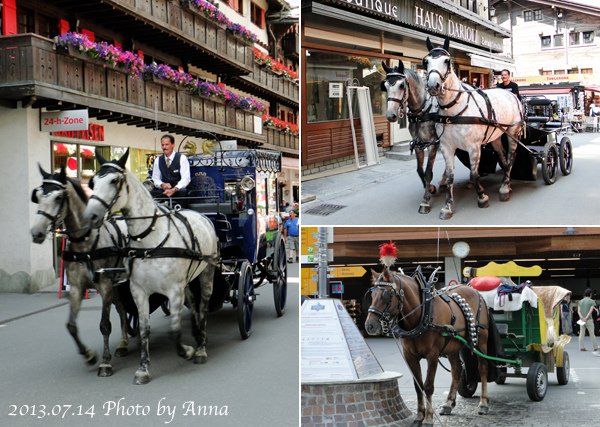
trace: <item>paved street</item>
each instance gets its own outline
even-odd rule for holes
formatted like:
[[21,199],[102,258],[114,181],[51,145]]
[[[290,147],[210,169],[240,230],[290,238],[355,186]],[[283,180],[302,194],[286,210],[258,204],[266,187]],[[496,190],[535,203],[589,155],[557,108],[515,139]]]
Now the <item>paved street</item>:
[[[298,299],[299,271],[298,264],[290,264],[288,270],[288,296],[285,316],[277,319],[274,308],[272,286],[268,284],[256,289],[259,294],[254,311],[254,333],[247,341],[241,341],[235,311],[228,305],[208,317],[208,362],[204,365],[196,365],[177,356],[172,342],[169,338],[169,319],[159,310],[151,315],[151,382],[143,386],[132,385],[132,380],[139,361],[137,340],[130,341],[130,354],[124,358],[113,358],[114,376],[107,378],[96,377],[96,368],[85,365],[65,327],[68,307],[65,300],[58,300],[55,292],[47,291],[32,295],[0,293],[0,363],[3,367],[0,376],[0,426],[154,426],[163,425],[186,426],[298,426],[298,351]],[[102,353],[102,340],[98,328],[101,300],[96,296],[85,302],[79,317],[79,329],[84,342],[98,353]],[[192,344],[188,311],[183,311],[183,341]],[[117,316],[113,309],[111,344],[113,354],[119,338]],[[175,408],[174,414],[161,413],[161,406]],[[213,413],[204,415],[212,406]]]
[[[472,399],[466,399],[458,396],[456,406],[450,416],[436,416],[434,425],[470,427],[514,427],[519,426],[552,427],[565,426],[590,427],[598,425],[598,414],[600,410],[600,357],[593,356],[591,351],[581,352],[578,349],[577,337],[573,337],[567,348],[570,359],[571,366],[569,383],[563,386],[558,385],[555,373],[548,373],[548,389],[544,401],[534,402],[528,398],[524,379],[508,378],[505,385],[489,384],[488,391],[490,399],[490,413],[484,416],[476,414],[480,395],[480,386]],[[404,375],[399,381],[400,392],[405,403],[411,411],[416,412],[416,396],[409,371],[404,362],[397,346],[392,338],[368,338],[367,342],[385,370],[400,372]],[[434,407],[439,408],[445,401],[450,384],[450,374],[438,366],[434,396]],[[420,364],[424,373],[426,368],[423,360]],[[591,345],[587,336],[586,344],[589,351]],[[445,366],[449,367],[447,360],[441,359]]]
[[[302,225],[309,225],[484,225],[515,225],[598,224],[598,212],[600,208],[600,194],[595,187],[600,163],[600,134],[592,133],[570,134],[574,149],[573,173],[563,177],[559,170],[556,182],[552,185],[545,185],[539,170],[537,182],[513,181],[511,199],[507,202],[500,202],[498,196],[502,176],[501,172],[482,178],[482,183],[490,197],[490,206],[485,209],[478,209],[474,190],[467,187],[469,171],[457,161],[456,169],[455,206],[454,218],[447,221],[440,220],[438,216],[446,195],[438,194],[432,197],[432,212],[427,215],[419,214],[418,209],[423,193],[422,185],[416,171],[416,160],[401,161],[382,158],[382,164],[355,171],[301,182],[303,202],[310,196],[316,196],[315,200],[302,204]],[[344,206],[328,216],[307,213],[308,208],[316,208],[324,204]],[[445,165],[443,159],[439,153],[434,170],[434,182],[437,186]]]

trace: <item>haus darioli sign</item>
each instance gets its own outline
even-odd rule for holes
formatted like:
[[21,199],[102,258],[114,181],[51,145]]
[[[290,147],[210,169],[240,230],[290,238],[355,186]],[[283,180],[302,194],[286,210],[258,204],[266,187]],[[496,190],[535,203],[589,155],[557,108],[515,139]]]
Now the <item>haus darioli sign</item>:
[[503,40],[490,32],[478,30],[471,21],[458,17],[452,19],[449,12],[441,9],[429,9],[426,4],[417,0],[399,5],[397,0],[334,0],[334,3],[353,7],[353,9],[359,8],[370,14],[382,15],[389,19],[393,19],[405,24],[422,28],[426,30],[448,36],[455,39],[482,46],[495,51],[503,51]]

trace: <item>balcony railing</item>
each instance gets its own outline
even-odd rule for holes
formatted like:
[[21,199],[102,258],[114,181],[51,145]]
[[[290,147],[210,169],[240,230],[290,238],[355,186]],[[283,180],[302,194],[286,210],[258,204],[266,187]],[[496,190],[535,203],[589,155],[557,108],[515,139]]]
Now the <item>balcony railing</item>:
[[274,97],[288,105],[293,106],[297,106],[299,102],[299,85],[290,80],[265,69],[254,63],[253,67],[253,71],[250,75],[242,76],[237,79],[238,82],[243,82],[244,88],[251,88],[246,85],[251,85],[253,90],[258,90],[266,94],[269,98]]
[[95,3],[93,8],[81,8],[81,0],[61,0],[61,6],[65,11],[76,15],[80,15],[119,34],[131,34],[134,39],[152,47],[176,56],[187,59],[194,65],[216,74],[225,74],[230,76],[247,74],[252,71],[253,58],[252,47],[247,45],[244,40],[227,31],[224,26],[207,18],[186,2],[171,0],[105,0]]
[[88,107],[100,117],[113,116],[114,120],[130,124],[151,123],[156,120],[168,129],[203,130],[253,143],[266,143],[266,134],[254,134],[256,113],[228,106],[215,100],[191,94],[165,82],[131,78],[123,71],[82,55],[78,51],[54,50],[52,40],[32,34],[0,37],[0,99],[29,100],[41,106],[59,102]]
[[299,150],[299,136],[281,131],[276,129],[269,128],[265,128],[267,138],[267,142],[269,148],[273,148],[278,149],[283,152],[292,153],[298,154]]

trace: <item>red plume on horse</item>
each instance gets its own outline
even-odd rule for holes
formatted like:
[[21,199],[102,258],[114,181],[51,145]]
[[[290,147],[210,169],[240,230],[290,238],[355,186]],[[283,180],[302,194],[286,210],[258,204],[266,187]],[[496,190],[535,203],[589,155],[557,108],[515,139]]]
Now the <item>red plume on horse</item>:
[[[486,304],[477,291],[470,286],[458,286],[436,290],[432,281],[427,281],[418,270],[415,274],[420,276],[420,280],[391,270],[397,256],[397,246],[391,241],[379,247],[380,262],[385,266],[382,272],[372,271],[372,286],[369,290],[371,301],[365,325],[366,332],[370,335],[378,335],[388,330],[401,339],[404,357],[413,375],[418,403],[415,425],[433,426],[432,396],[434,391],[435,374],[440,357],[447,356],[452,369],[452,382],[448,396],[439,413],[449,415],[456,404],[457,390],[463,396],[473,396],[480,380],[482,387],[478,412],[485,415],[488,411],[487,381],[488,377],[488,362],[484,359],[477,360],[472,351],[473,347],[487,354],[490,321]],[[428,364],[427,378],[423,381],[420,364],[420,359],[426,359]],[[453,337],[461,337],[462,342]]]

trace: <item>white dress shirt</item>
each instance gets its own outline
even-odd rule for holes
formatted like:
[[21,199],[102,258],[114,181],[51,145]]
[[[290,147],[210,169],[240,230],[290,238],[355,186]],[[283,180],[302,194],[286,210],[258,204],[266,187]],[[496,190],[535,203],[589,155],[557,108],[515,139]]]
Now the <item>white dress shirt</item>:
[[[179,171],[182,179],[178,182],[176,186],[179,190],[183,188],[187,187],[191,180],[189,163],[187,157],[183,154],[181,154],[180,159],[180,167]],[[159,188],[163,182],[159,166],[159,160],[161,156],[157,156],[154,161],[152,177],[155,186]],[[175,157],[176,152],[174,150],[169,157],[171,164]]]

